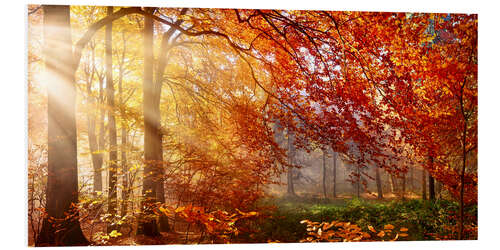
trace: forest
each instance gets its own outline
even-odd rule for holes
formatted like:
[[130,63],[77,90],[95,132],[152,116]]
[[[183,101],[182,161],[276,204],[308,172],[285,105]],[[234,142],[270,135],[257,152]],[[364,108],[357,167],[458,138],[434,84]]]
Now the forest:
[[28,246],[84,246],[251,243],[458,240],[478,240],[478,14],[287,10],[44,5],[27,5],[27,200]]

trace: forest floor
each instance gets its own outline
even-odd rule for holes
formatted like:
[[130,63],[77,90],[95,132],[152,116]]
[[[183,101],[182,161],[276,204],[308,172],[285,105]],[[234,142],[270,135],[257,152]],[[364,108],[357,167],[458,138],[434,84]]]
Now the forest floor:
[[[307,236],[306,225],[299,223],[303,220],[307,220],[319,222],[340,221],[353,223],[365,229],[369,226],[380,228],[387,224],[408,228],[408,236],[405,240],[443,240],[456,238],[456,230],[458,207],[457,202],[441,199],[433,202],[420,199],[410,196],[404,200],[398,198],[394,195],[383,195],[388,198],[379,200],[369,194],[362,195],[360,199],[353,198],[349,195],[340,195],[335,199],[312,197],[302,193],[301,196],[291,197],[286,196],[264,199],[259,204],[261,208],[259,218],[248,221],[246,225],[250,230],[231,237],[231,243],[299,242]],[[177,221],[173,224],[174,231],[166,233],[162,232],[160,237],[152,238],[134,234],[135,228],[128,226],[120,228],[122,235],[102,241],[95,241],[95,232],[104,231],[104,223],[97,225],[92,225],[94,233],[85,232],[86,226],[81,225],[89,240],[92,233],[93,245],[150,245],[183,244],[206,244],[212,242],[206,237],[201,237],[200,231],[184,222]],[[466,207],[466,233],[467,239],[477,239],[477,205]]]
[[[385,199],[379,200],[370,195],[363,195],[361,199],[354,198],[346,195],[341,195],[336,199],[293,197],[284,197],[265,200],[261,202],[274,208],[269,217],[258,222],[259,231],[254,237],[246,238],[247,241],[264,242],[268,241],[291,242],[298,242],[307,236],[306,226],[298,222],[306,219],[311,221],[322,222],[339,221],[352,223],[366,229],[369,225],[379,229],[389,224],[399,227],[407,227],[409,236],[405,240],[418,240],[455,239],[458,214],[458,202],[442,199],[434,201],[423,200],[416,196],[408,196],[403,200],[393,195],[384,195]],[[477,239],[477,205],[465,207],[466,219],[465,233],[467,239]]]

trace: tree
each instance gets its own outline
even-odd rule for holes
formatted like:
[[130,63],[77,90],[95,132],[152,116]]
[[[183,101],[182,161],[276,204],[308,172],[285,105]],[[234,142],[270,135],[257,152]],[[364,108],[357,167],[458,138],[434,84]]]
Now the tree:
[[[429,200],[434,201],[435,199],[435,190],[434,179],[430,173],[429,175],[429,181],[428,179],[429,185]],[[431,165],[433,162],[433,158],[431,157],[429,157],[429,158]]]
[[[108,117],[109,150],[108,179],[108,211],[112,216],[113,219],[117,213],[118,204],[117,195],[117,176],[118,166],[117,143],[117,139],[115,115],[114,89],[112,61],[112,21],[106,25],[105,54],[106,76],[106,85],[107,103],[109,108]],[[107,12],[108,16],[113,15],[113,6],[107,8]],[[114,231],[114,227],[108,227],[108,232]]]
[[290,166],[288,167],[287,176],[287,194],[291,196],[296,196],[293,180],[293,166],[296,162],[295,163],[296,152],[295,145],[294,147],[295,135],[289,130],[287,130],[288,156],[288,163]]
[[[138,233],[150,236],[156,236],[160,235],[158,229],[156,221],[156,217],[153,212],[155,204],[157,200],[158,184],[158,179],[161,172],[159,172],[162,162],[161,155],[158,151],[161,147],[161,136],[158,135],[159,131],[158,117],[159,113],[157,105],[154,105],[155,97],[155,91],[153,79],[154,60],[153,51],[153,19],[148,16],[144,16],[144,42],[144,64],[143,87],[143,96],[144,132],[144,152],[145,166],[143,172],[143,189],[142,193],[144,197],[144,201],[142,202],[143,216],[142,220],[139,224]],[[155,8],[147,8],[147,12],[152,13]]]
[[337,153],[334,151],[332,151],[333,170],[333,198],[337,198]]
[[327,197],[326,178],[326,160],[327,156],[326,154],[326,150],[322,150],[322,170],[323,168],[322,176],[323,177],[322,179],[323,193],[325,200]]
[[379,171],[379,169],[376,165],[375,168],[375,178],[377,189],[377,198],[379,199],[383,199],[383,194],[381,178]]
[[78,177],[76,131],[75,108],[75,90],[74,75],[75,71],[72,50],[69,6],[60,6],[44,5],[44,27],[45,47],[44,51],[47,77],[48,95],[48,174],[46,198],[47,204],[46,211],[48,215],[44,219],[41,231],[37,242],[39,246],[50,245],[87,245],[88,243],[80,227],[78,211],[76,207],[78,200]]

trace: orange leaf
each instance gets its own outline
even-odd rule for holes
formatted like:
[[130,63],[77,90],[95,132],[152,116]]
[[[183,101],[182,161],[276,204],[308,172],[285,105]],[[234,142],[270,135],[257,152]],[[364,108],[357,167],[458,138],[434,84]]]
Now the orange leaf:
[[385,232],[384,231],[380,231],[377,235],[379,237],[384,237],[385,236]]

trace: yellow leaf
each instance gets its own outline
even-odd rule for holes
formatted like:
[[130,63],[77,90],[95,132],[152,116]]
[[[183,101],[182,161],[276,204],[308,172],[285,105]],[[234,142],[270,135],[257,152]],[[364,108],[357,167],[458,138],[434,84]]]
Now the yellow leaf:
[[110,234],[109,232],[109,236],[112,237],[117,237],[123,235],[120,233],[116,231],[118,230],[113,230]]
[[396,234],[395,238],[392,240],[395,241],[398,239],[399,235],[400,234]]
[[369,225],[368,228],[370,231],[375,233],[377,231],[372,227],[374,226]]

